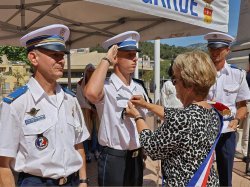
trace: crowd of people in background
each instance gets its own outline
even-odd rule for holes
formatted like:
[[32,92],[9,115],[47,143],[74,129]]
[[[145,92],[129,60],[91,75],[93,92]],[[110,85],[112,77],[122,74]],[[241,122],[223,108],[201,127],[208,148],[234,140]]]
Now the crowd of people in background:
[[[27,34],[20,39],[21,45],[27,48],[27,56],[34,70],[33,74],[28,83],[4,98],[1,104],[0,115],[0,186],[55,186],[59,185],[70,186],[87,186],[89,181],[86,163],[91,163],[93,155],[98,164],[98,175],[97,179],[100,186],[142,186],[144,162],[147,156],[155,160],[161,160],[163,185],[170,186],[232,186],[232,173],[236,144],[236,131],[240,124],[243,124],[242,152],[244,156],[243,161],[249,160],[247,153],[250,118],[248,114],[250,97],[250,71],[246,72],[226,62],[226,58],[230,51],[230,46],[235,39],[228,34],[217,32],[209,33],[204,37],[207,41],[208,53],[196,50],[178,55],[172,63],[168,72],[170,79],[163,84],[160,104],[153,104],[150,98],[142,80],[134,79],[133,75],[137,65],[137,54],[140,50],[137,45],[140,40],[140,34],[135,31],[128,31],[114,36],[103,42],[103,48],[107,50],[107,54],[96,67],[91,64],[86,65],[83,76],[77,84],[76,94],[58,84],[57,80],[63,76],[64,55],[68,53],[65,44],[70,34],[68,27],[60,24],[55,24],[38,29]],[[163,120],[161,125],[153,131],[145,121],[146,117],[154,115]],[[19,173],[17,181],[15,181],[12,170]],[[113,71],[110,77],[106,76],[112,65]],[[215,156],[217,164],[216,170],[213,164]]]

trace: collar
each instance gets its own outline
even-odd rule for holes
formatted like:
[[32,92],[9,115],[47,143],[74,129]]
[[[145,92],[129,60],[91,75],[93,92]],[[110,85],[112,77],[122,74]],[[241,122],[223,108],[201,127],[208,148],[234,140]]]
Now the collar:
[[36,103],[44,94],[46,94],[42,87],[41,86],[37,81],[35,78],[31,77],[28,83],[27,82],[27,86],[28,86],[31,93]]
[[[27,82],[27,86],[28,86],[32,96],[33,96],[35,102],[36,102],[42,97],[47,96],[47,94],[35,78],[31,77],[28,83]],[[58,98],[58,103],[61,103],[62,99],[63,101],[64,96],[67,97],[65,93],[64,93],[59,84],[57,84],[56,87],[56,94]]]
[[133,80],[131,79],[130,85],[128,86],[125,85],[118,76],[114,73],[110,76],[110,80],[113,84],[116,89],[117,90],[118,90],[122,87],[128,88],[128,89],[132,91],[134,90],[136,86]]
[[228,63],[226,62],[225,61],[224,67],[218,72],[221,74],[229,74],[230,70],[230,67]]

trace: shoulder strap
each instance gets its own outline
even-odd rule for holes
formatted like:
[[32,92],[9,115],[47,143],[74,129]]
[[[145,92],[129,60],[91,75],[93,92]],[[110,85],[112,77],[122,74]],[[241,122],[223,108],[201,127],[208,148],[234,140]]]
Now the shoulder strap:
[[241,71],[243,70],[239,68],[234,64],[230,64],[230,67],[234,69],[237,69]]
[[28,90],[28,86],[26,85],[21,87],[20,87],[13,92],[8,95],[8,96],[3,98],[3,102],[5,102],[9,104],[10,104],[16,99],[22,95]]
[[63,91],[68,94],[74,97],[76,97],[76,94],[70,90],[65,87],[62,87]]

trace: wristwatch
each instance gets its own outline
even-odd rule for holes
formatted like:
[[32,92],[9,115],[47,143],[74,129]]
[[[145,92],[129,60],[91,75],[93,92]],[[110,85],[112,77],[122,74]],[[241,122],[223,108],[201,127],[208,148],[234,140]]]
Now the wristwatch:
[[79,181],[80,183],[84,183],[89,184],[89,179],[87,178],[85,179],[80,179]]

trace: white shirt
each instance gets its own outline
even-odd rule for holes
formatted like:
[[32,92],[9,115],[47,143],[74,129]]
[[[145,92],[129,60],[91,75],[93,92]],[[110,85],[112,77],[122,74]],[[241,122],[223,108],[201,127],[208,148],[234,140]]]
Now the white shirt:
[[[235,116],[237,110],[236,106],[236,102],[242,101],[250,99],[250,92],[247,84],[245,72],[244,70],[237,69],[230,66],[229,64],[225,63],[224,67],[218,72],[217,73],[216,83],[210,88],[208,96],[208,99],[213,101],[217,101],[222,103],[230,108],[232,116]],[[224,121],[224,126],[228,126],[229,122],[230,121]]]
[[[15,158],[15,160],[12,164],[15,171],[28,173],[33,175],[57,179],[61,177],[66,177],[80,169],[82,165],[82,159],[80,154],[75,150],[74,145],[82,142],[89,137],[81,111],[80,107],[75,97],[69,94],[65,93],[59,85],[57,85],[56,92],[56,100],[52,101],[49,98],[37,81],[32,77],[27,84],[28,90],[10,104],[3,102],[0,119],[0,155]],[[48,140],[48,145],[44,150],[39,150],[35,145],[35,141],[41,132]],[[27,113],[33,108],[40,111],[35,116]],[[38,121],[33,120],[38,117]]]
[[[133,118],[126,117],[122,120],[121,116],[123,109],[126,108],[129,99],[134,95],[141,95],[145,97],[147,96],[142,86],[135,82],[136,81],[131,80],[130,86],[126,86],[119,78],[116,74],[113,73],[109,80],[105,81],[104,88],[104,97],[96,106],[99,117],[101,120],[98,136],[99,142],[102,146],[107,146],[115,149],[124,150],[132,150],[140,148],[139,138],[135,123]],[[145,109],[140,109],[140,112],[145,116],[148,111]]]

